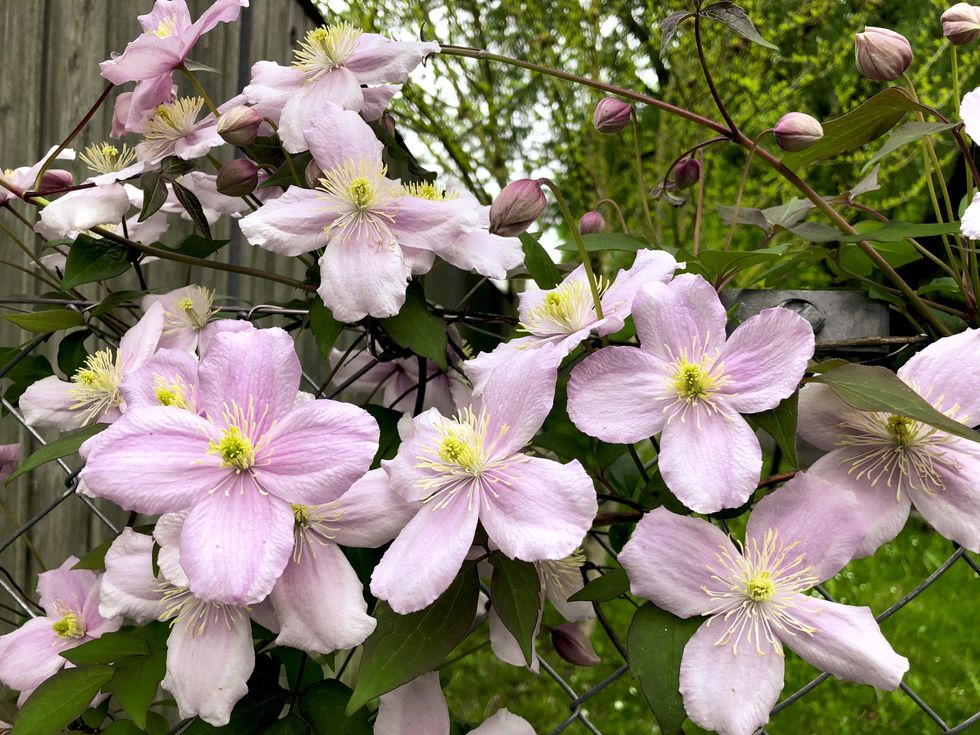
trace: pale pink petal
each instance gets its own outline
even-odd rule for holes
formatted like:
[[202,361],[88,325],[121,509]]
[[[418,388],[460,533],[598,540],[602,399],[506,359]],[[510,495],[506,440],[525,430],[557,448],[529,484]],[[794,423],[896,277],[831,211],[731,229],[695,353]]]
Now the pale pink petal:
[[908,492],[915,507],[936,531],[945,537],[976,553],[980,553],[980,492],[976,483],[980,472],[980,447],[968,440],[949,438],[943,449],[946,453],[945,458],[956,462],[957,468],[953,470],[937,463],[936,467],[943,484],[941,489],[931,488],[928,493],[919,488],[909,488]]
[[59,567],[39,574],[37,589],[41,605],[47,614],[54,619],[60,618],[64,610],[80,613],[93,588],[98,588],[99,582],[97,575],[92,570],[73,570],[72,568],[78,561],[77,557],[69,556]]
[[55,634],[51,627],[59,618],[38,617],[29,620],[17,630],[0,637],[0,683],[11,689],[19,691],[31,690],[56,673],[65,665],[66,661],[59,653],[78,644],[79,640],[62,638]]
[[470,735],[535,735],[535,731],[525,719],[512,713],[505,708],[499,710],[478,727],[470,731]]
[[400,90],[400,86],[392,85],[380,85],[362,88],[363,102],[360,112],[362,117],[368,121],[374,121],[381,117],[395,94]]
[[435,262],[435,254],[431,251],[402,246],[401,248],[403,257],[410,268],[412,275],[423,275],[429,271],[433,266]]
[[121,55],[100,63],[100,73],[107,80],[117,85],[132,81],[151,79],[169,73],[182,63],[184,57],[181,40],[178,36],[159,37],[154,34],[143,34],[129,44]]
[[197,372],[198,362],[194,355],[182,349],[164,349],[156,353],[145,365],[126,376],[122,383],[121,390],[128,412],[134,409],[163,405],[157,393],[157,388],[164,388],[172,391],[174,387],[178,388],[189,410],[196,411],[198,388]]
[[505,279],[508,271],[523,263],[524,256],[521,243],[518,238],[497,236],[478,228],[450,240],[433,240],[432,248],[442,259],[463,270],[473,271],[481,275],[498,279]]
[[180,563],[187,575],[192,593],[199,599],[241,605],[260,601],[269,594],[286,565],[293,550],[294,514],[289,504],[272,496],[260,494],[254,482],[242,475],[239,481],[216,493],[191,508],[183,525],[180,547]]
[[392,490],[387,474],[381,468],[370,471],[352,485],[339,499],[340,519],[330,523],[336,542],[345,546],[374,548],[380,546],[394,538],[419,510],[420,503],[406,501]]
[[85,466],[80,476],[94,496],[108,498],[125,509],[150,514],[157,514],[183,509],[208,492],[218,487],[232,474],[231,470],[220,468],[218,456],[208,454],[209,442],[220,438],[211,424],[189,411],[168,407],[156,407],[131,411],[96,437],[97,441],[87,454]]
[[562,617],[568,622],[578,622],[595,618],[595,612],[591,603],[586,601],[571,601],[567,599],[584,587],[585,582],[580,568],[571,567],[565,559],[556,561],[542,561],[536,563],[544,592],[547,598]]
[[270,598],[266,598],[264,601],[250,605],[248,609],[250,618],[259,625],[272,632],[278,634],[280,626],[273,606]]
[[448,707],[440,685],[439,675],[436,671],[423,675],[380,697],[377,719],[374,726],[374,735],[444,735],[450,734],[450,723]]
[[117,101],[112,124],[112,137],[121,137],[127,133],[139,132],[147,120],[152,116],[159,105],[170,102],[175,96],[172,73],[167,72],[158,76],[138,81],[131,94],[127,93],[120,94]]
[[217,131],[217,122],[211,115],[196,124],[191,131],[177,139],[174,144],[174,153],[179,157],[185,160],[190,160],[207,155],[210,149],[220,146],[225,143]]
[[147,362],[157,349],[164,325],[165,311],[161,304],[151,304],[146,310],[144,316],[130,329],[121,338],[119,346],[119,362],[124,375],[142,367]]
[[153,538],[159,547],[157,562],[161,577],[179,587],[189,587],[189,582],[183,569],[180,564],[180,537],[188,511],[181,511],[162,515],[156,522],[153,532]]
[[73,383],[64,381],[55,376],[49,376],[30,385],[20,397],[19,406],[28,425],[40,427],[52,427],[64,431],[81,427],[85,417],[85,412],[69,408],[77,402],[71,394]]
[[960,116],[964,123],[966,132],[974,142],[980,141],[980,88],[977,88],[965,94],[960,104]]
[[789,612],[799,622],[814,629],[813,634],[777,627],[773,628],[783,643],[811,665],[840,679],[870,685],[879,689],[892,690],[897,688],[909,666],[908,660],[896,653],[882,634],[870,608],[846,605],[797,594],[793,599],[796,604]]
[[249,691],[246,683],[254,668],[255,659],[248,616],[238,609],[209,608],[204,614],[204,621],[195,616],[178,618],[168,638],[166,675],[161,685],[175,697],[181,718],[199,717],[213,726],[227,725],[233,705]]
[[[969,205],[964,212],[961,219],[960,228],[961,234],[965,237],[971,239],[980,239],[980,192],[976,192]],[[978,125],[980,125],[980,118],[978,118]]]
[[248,7],[250,0],[217,0],[194,22],[190,29],[181,35],[184,46],[185,56],[201,36],[216,27],[218,23],[231,23],[238,19],[242,7]]
[[710,352],[721,347],[725,339],[726,312],[713,287],[699,275],[681,274],[665,285],[654,282],[638,290],[633,302],[632,313],[642,350],[671,363],[678,357],[685,354],[692,359],[704,352]]
[[[355,115],[363,105],[363,98],[360,86],[354,76],[347,69],[340,67],[331,70],[316,80],[308,80],[286,100],[280,115],[278,132],[284,148],[292,154],[310,149],[313,153],[314,139],[322,146],[324,142],[321,132],[320,116],[331,107],[347,110],[353,110]],[[327,169],[318,153],[314,152],[314,157],[323,169]],[[356,148],[347,151],[347,155],[356,157]],[[341,131],[335,131],[337,143]],[[310,135],[311,127],[314,132]]]
[[199,376],[201,395],[200,406],[212,421],[220,422],[224,414],[237,409],[245,412],[254,405],[254,432],[256,437],[266,433],[273,422],[281,418],[292,409],[300,383],[301,368],[291,336],[280,327],[237,332],[223,332],[214,338],[199,368]]
[[72,191],[53,201],[41,210],[41,222],[51,231],[64,235],[70,232],[86,230],[96,226],[116,223],[120,222],[130,206],[129,197],[121,185],[117,184]]
[[721,386],[721,393],[728,395],[728,405],[741,413],[754,413],[774,408],[798,388],[809,360],[813,356],[815,342],[812,328],[806,320],[790,310],[778,307],[764,310],[738,326],[722,347],[717,361],[730,381]]
[[206,357],[209,350],[215,338],[220,334],[228,332],[233,333],[254,331],[255,327],[250,321],[242,319],[219,319],[210,322],[201,330],[199,338],[198,351],[199,355],[202,360]]
[[[250,83],[243,89],[243,95],[249,103],[268,108],[278,108],[279,111],[291,95],[297,92],[305,80],[305,72],[292,66],[284,66],[271,61],[259,61],[252,65]],[[278,111],[274,116],[274,120],[278,123],[279,115]]]
[[762,466],[761,446],[753,430],[739,414],[729,411],[723,406],[710,410],[695,406],[684,415],[676,416],[663,426],[659,466],[664,480],[673,493],[684,505],[698,513],[711,513],[726,508],[738,508],[746,502],[756,487]]
[[630,347],[606,347],[591,355],[573,368],[568,387],[568,412],[574,424],[586,434],[611,443],[634,443],[650,437],[664,428],[665,410],[673,401],[667,390],[669,378],[667,365],[648,351]]
[[841,425],[848,415],[857,412],[841,400],[829,385],[809,383],[801,388],[799,395],[797,432],[801,438],[823,451],[831,451],[838,447],[840,441],[849,436]]
[[281,628],[276,643],[282,646],[288,646],[309,652],[325,654],[336,650],[352,648],[363,642],[375,629],[376,620],[368,615],[361,582],[339,547],[330,543],[322,545],[313,543],[298,551],[299,561],[294,557],[287,565],[272,592],[271,597]]
[[740,555],[726,534],[706,521],[676,514],[660,507],[648,512],[637,525],[631,537],[618,557],[629,577],[633,594],[653,602],[659,607],[683,618],[706,614],[717,606],[717,601],[710,597],[704,589],[717,586],[712,579],[720,555],[737,559]]
[[[331,400],[321,399],[307,402],[288,413],[266,435],[264,448],[258,453],[256,472],[258,481],[264,490],[293,503],[313,505],[332,501],[349,489],[352,483],[366,473],[378,448],[379,430],[377,422],[370,414],[356,406]],[[268,464],[261,463],[266,457]]]
[[873,483],[866,475],[850,471],[856,457],[862,453],[860,449],[845,447],[831,452],[814,463],[807,472],[807,476],[822,479],[826,490],[826,502],[831,506],[841,505],[836,496],[853,494],[857,502],[854,510],[862,519],[864,535],[853,556],[857,558],[872,555],[879,547],[895,538],[905,525],[908,518],[911,502],[908,493],[889,486],[884,482]]
[[413,418],[406,416],[398,424],[401,441],[396,457],[390,460],[382,460],[381,465],[388,476],[393,490],[408,502],[417,502],[425,500],[432,492],[428,482],[441,477],[436,471],[428,467],[420,465],[430,460],[433,448],[438,446],[441,436],[441,428],[449,424],[449,420],[440,414],[435,408],[427,410]]
[[533,673],[538,673],[540,665],[536,651],[536,639],[540,628],[541,608],[539,608],[538,617],[532,642],[532,649],[531,666],[528,665],[520,645],[511,633],[506,628],[493,607],[491,606],[488,613],[489,635],[491,649],[496,657],[502,662],[519,667],[526,667]]
[[753,645],[740,645],[735,653],[731,645],[716,645],[717,640],[724,630],[723,621],[715,620],[715,625],[703,624],[685,646],[680,669],[680,689],[687,714],[694,723],[703,728],[716,731],[720,735],[752,735],[768,721],[770,710],[776,702],[784,682],[784,658],[770,648],[758,649]]
[[322,170],[328,171],[342,167],[352,160],[369,162],[380,161],[384,146],[376,137],[371,129],[357,113],[347,110],[335,103],[325,105],[306,126],[305,131],[306,142],[313,157]]
[[598,507],[592,479],[576,459],[566,465],[547,459],[518,455],[502,469],[488,472],[483,484],[483,497],[480,510],[480,519],[490,538],[507,557],[531,561],[565,558],[576,549],[590,528]]
[[444,200],[434,200],[405,195],[396,201],[397,212],[391,228],[400,246],[434,251],[439,255],[445,243],[453,243],[471,232],[478,226],[479,220],[478,212],[469,201],[461,198],[452,198]]
[[138,21],[145,32],[149,33],[157,31],[162,24],[169,30],[171,25],[178,35],[187,30],[192,24],[190,13],[184,0],[156,0],[150,12],[146,14],[137,16]]
[[446,503],[434,502],[426,504],[407,525],[390,546],[372,574],[371,591],[377,597],[387,601],[395,613],[406,614],[425,608],[447,589],[459,571],[472,542],[480,513],[480,495],[462,492]]
[[[487,381],[494,372],[501,369],[506,370],[519,351],[525,349],[532,349],[543,342],[533,337],[522,337],[498,344],[492,351],[479,353],[476,357],[468,360],[463,363],[462,367],[467,378],[471,381],[475,393],[483,392]],[[450,413],[443,412],[446,416]]]
[[980,423],[980,374],[976,369],[976,358],[980,351],[980,329],[968,329],[955,335],[942,338],[914,355],[897,372],[898,376],[938,409],[945,413],[949,412],[956,420],[970,427]]
[[379,232],[365,226],[355,226],[333,235],[320,261],[321,284],[317,292],[337,320],[346,323],[356,322],[368,315],[380,318],[396,315],[402,307],[411,271],[390,231],[385,228]]
[[138,624],[143,624],[159,618],[164,611],[160,581],[153,576],[152,552],[153,548],[153,537],[126,528],[110,547],[105,558],[105,573],[101,579],[99,612],[104,617],[126,616]]
[[798,474],[788,482],[759,501],[753,509],[747,524],[745,540],[745,554],[749,557],[765,548],[767,535],[773,533],[785,544],[796,544],[786,562],[790,562],[802,557],[799,568],[810,568],[808,574],[821,581],[836,575],[854,556],[865,536],[866,528],[857,507],[858,501],[853,493],[827,481],[818,474],[808,472]]
[[673,275],[678,265],[675,259],[667,252],[644,249],[637,252],[632,266],[619,272],[610,286],[601,297],[601,304],[606,322],[597,330],[600,335],[612,334],[623,328],[625,318],[630,315],[634,299],[638,291],[645,286],[652,283],[667,283]]
[[439,45],[434,42],[396,42],[377,34],[365,33],[358,38],[354,52],[345,62],[345,67],[355,74],[359,84],[402,83],[407,80],[411,72],[429,55],[439,52]]

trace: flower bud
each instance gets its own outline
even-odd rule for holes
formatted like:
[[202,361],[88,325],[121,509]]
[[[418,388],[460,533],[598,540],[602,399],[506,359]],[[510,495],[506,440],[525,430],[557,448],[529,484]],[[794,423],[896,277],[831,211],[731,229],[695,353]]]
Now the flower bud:
[[674,169],[673,175],[676,188],[681,190],[689,188],[699,181],[701,176],[701,165],[696,159],[688,157],[678,162]]
[[39,192],[42,194],[48,194],[54,192],[58,192],[72,185],[73,181],[73,176],[71,172],[59,169],[50,169],[45,171],[39,184]]
[[593,119],[594,126],[600,133],[617,133],[621,131],[629,124],[633,109],[630,105],[616,98],[608,97],[601,100],[596,106]]
[[582,235],[598,233],[604,231],[606,226],[606,222],[600,212],[596,211],[589,211],[582,216],[579,223],[579,231]]
[[236,159],[223,166],[217,174],[216,187],[218,192],[225,195],[235,197],[245,196],[254,190],[258,181],[258,170],[255,164],[247,159]]
[[957,3],[942,14],[941,21],[944,35],[952,45],[959,45],[969,43],[980,37],[980,8],[972,6],[967,3]]
[[911,46],[904,36],[888,29],[876,27],[866,27],[864,32],[855,35],[855,55],[858,71],[864,76],[875,81],[888,82],[898,79],[908,69],[913,57]]
[[494,200],[489,213],[490,222],[489,231],[494,234],[505,236],[515,236],[525,231],[544,211],[546,204],[546,198],[539,181],[530,179],[519,179],[508,184]]
[[252,144],[257,139],[259,128],[264,119],[253,109],[242,104],[227,111],[218,118],[217,133],[228,143],[237,147],[242,147]]
[[552,630],[552,642],[555,650],[561,658],[577,666],[589,667],[601,664],[601,659],[597,656],[589,639],[581,629],[573,623],[565,623]]
[[808,147],[824,136],[821,124],[813,117],[804,113],[796,112],[791,112],[782,116],[773,128],[774,136],[778,146],[783,150],[789,152],[799,151]]

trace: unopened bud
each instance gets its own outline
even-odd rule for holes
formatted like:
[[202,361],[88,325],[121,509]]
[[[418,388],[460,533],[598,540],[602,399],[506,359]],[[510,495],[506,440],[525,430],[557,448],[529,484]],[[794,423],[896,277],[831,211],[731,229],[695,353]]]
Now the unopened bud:
[[630,105],[616,98],[608,97],[601,100],[596,106],[593,119],[594,126],[600,133],[617,133],[623,130],[629,123],[633,110]]
[[598,233],[605,230],[606,223],[600,212],[596,211],[589,211],[582,216],[579,223],[579,231],[582,235]]
[[256,140],[263,118],[253,109],[242,104],[227,111],[218,118],[217,133],[228,143],[237,147],[242,147],[252,144]]
[[555,650],[561,658],[577,666],[589,667],[601,664],[601,659],[597,656],[589,639],[581,629],[575,623],[565,623],[552,630],[552,642]]
[[218,192],[225,195],[235,197],[245,196],[254,190],[258,181],[258,170],[255,164],[247,159],[236,159],[223,166],[217,174],[216,187]]
[[381,126],[389,135],[394,136],[396,132],[396,121],[393,115],[388,112],[385,112],[380,119]]
[[520,179],[508,184],[493,201],[489,214],[490,222],[489,231],[500,236],[515,236],[527,230],[542,213],[546,206],[546,198],[539,181],[530,179]]
[[778,146],[785,151],[791,152],[803,150],[818,140],[823,137],[823,129],[819,121],[807,114],[798,112],[791,112],[782,116],[773,128],[774,136]]
[[677,189],[686,189],[694,185],[700,180],[701,174],[701,165],[696,159],[688,157],[678,162],[674,169],[674,182]]
[[876,27],[866,27],[864,32],[855,35],[855,55],[858,71],[864,76],[875,81],[890,82],[900,78],[910,65],[913,57],[913,53],[909,42],[904,36],[888,29]]
[[969,43],[980,37],[980,8],[972,6],[967,3],[957,3],[942,14],[941,21],[944,35],[952,45],[959,45]]
[[306,167],[304,173],[304,177],[309,187],[315,188],[320,185],[320,180],[324,174],[322,170],[315,160],[311,160]]
[[61,191],[66,188],[71,186],[73,182],[73,176],[71,172],[59,169],[53,169],[44,172],[39,185],[39,191],[42,195]]

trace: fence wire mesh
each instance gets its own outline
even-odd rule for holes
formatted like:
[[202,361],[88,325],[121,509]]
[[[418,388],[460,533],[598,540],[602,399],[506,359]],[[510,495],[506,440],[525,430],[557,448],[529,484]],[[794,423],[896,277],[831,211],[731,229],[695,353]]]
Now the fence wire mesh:
[[[4,561],[4,555],[23,537],[48,518],[64,502],[80,502],[115,536],[121,529],[88,496],[78,493],[78,475],[82,466],[73,467],[60,458],[54,461],[65,474],[64,491],[0,542],[0,587],[22,614],[33,618],[43,613],[31,597],[18,583]],[[539,655],[540,668],[568,699],[567,714],[559,713],[564,718],[549,732],[554,735],[569,731],[577,723],[582,731],[598,735],[618,735],[611,731],[604,731],[590,719],[587,704],[593,697],[623,680],[630,670],[626,659],[626,648],[596,605],[598,621],[624,663],[597,684],[580,693],[543,657]],[[959,563],[966,564],[975,576],[980,576],[980,564],[964,549],[953,544],[953,551],[941,565],[875,618],[879,623],[899,613]],[[955,735],[968,732],[980,732],[980,709],[959,723],[949,724],[942,715],[943,705],[930,703],[903,681],[899,690],[920,709],[934,726],[935,735]],[[777,703],[770,712],[771,718],[801,701],[832,676],[822,673]],[[308,312],[302,309],[286,309],[273,305],[259,305],[246,309],[223,309],[235,312],[238,318],[252,320],[261,315],[305,317]],[[0,369],[0,380],[45,342],[43,335],[30,341]],[[27,423],[15,406],[3,397],[2,406],[23,428],[40,448],[47,443],[43,436]],[[618,555],[603,531],[592,531],[589,535],[613,560]],[[320,394],[327,382],[321,383],[304,371],[302,377],[304,382]],[[371,367],[373,363],[334,389],[330,396],[339,394]],[[82,309],[96,304],[84,302],[56,301],[59,305]],[[815,590],[828,601],[836,602],[835,598],[821,585]],[[762,727],[755,735],[770,735],[770,730]],[[179,733],[183,728],[181,723],[170,732]],[[7,605],[0,605],[0,610],[14,610]],[[103,341],[113,346],[111,339],[102,336]],[[351,347],[356,347],[363,339],[363,334]],[[975,610],[965,614],[975,615]]]

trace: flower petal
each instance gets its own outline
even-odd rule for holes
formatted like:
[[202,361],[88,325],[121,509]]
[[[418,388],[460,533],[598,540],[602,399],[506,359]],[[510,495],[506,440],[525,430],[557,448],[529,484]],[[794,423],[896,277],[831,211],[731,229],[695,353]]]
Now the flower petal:
[[[963,236],[970,239],[980,239],[980,192],[976,192],[969,205],[964,212],[961,218],[961,225],[960,229]],[[977,94],[977,98],[978,106],[980,106],[980,94]],[[980,126],[980,116],[978,116],[978,126]]]
[[856,413],[856,410],[844,403],[829,385],[809,383],[802,387],[799,394],[798,415],[798,434],[803,439],[821,450],[828,452],[837,448],[841,440],[848,436],[841,424],[848,414]]
[[69,408],[77,402],[70,392],[74,384],[52,375],[31,384],[20,397],[19,406],[27,424],[31,426],[56,428],[62,431],[80,428],[85,418],[85,412]]
[[153,532],[153,538],[160,548],[157,558],[160,576],[176,586],[181,587],[189,587],[189,582],[180,562],[180,539],[183,526],[187,516],[187,511],[163,514],[156,522]]
[[966,132],[974,142],[980,141],[980,87],[965,94],[960,105],[960,116],[964,123]]
[[132,81],[152,79],[171,72],[179,66],[183,60],[181,39],[177,36],[159,37],[154,34],[143,34],[129,44],[121,55],[100,63],[100,74],[109,82],[119,85]]
[[700,727],[715,731],[721,735],[751,735],[768,721],[770,710],[776,702],[784,682],[784,657],[767,648],[759,652],[754,645],[741,645],[735,653],[731,645],[717,645],[718,631],[705,622],[686,644],[682,658],[679,683],[685,710],[692,721]]
[[220,23],[231,23],[238,19],[241,9],[249,6],[249,0],[215,0],[181,37],[184,43],[185,54],[189,52],[191,48],[202,35],[210,31]]
[[507,708],[502,708],[478,727],[470,731],[470,735],[535,735],[535,731],[525,719],[510,712]]
[[659,465],[663,478],[669,488],[684,505],[698,513],[712,513],[724,508],[737,508],[746,502],[756,487],[762,466],[761,448],[755,433],[742,417],[724,407],[711,411],[695,408],[681,417],[676,416],[664,426],[661,438],[661,450]]
[[674,257],[663,251],[645,249],[637,251],[634,262],[630,268],[620,270],[612,283],[602,296],[601,301],[603,313],[606,321],[597,331],[601,335],[613,334],[623,328],[625,318],[630,315],[633,302],[638,291],[648,284],[655,283],[666,284],[672,277],[678,265]]
[[142,367],[133,371],[123,379],[121,389],[127,411],[170,404],[163,404],[156,390],[161,387],[172,391],[175,386],[180,390],[179,396],[184,400],[187,409],[196,412],[199,389],[197,376],[198,362],[195,356],[183,349],[165,349],[159,351]]
[[681,274],[664,286],[654,282],[639,290],[633,301],[632,312],[642,350],[669,363],[684,353],[690,356],[720,348],[725,340],[726,311],[714,289],[703,277],[691,274]]
[[352,485],[339,499],[340,519],[331,523],[335,541],[342,546],[376,548],[396,537],[401,530],[415,515],[421,507],[420,503],[406,501],[392,490],[386,471],[379,468],[370,471]]
[[898,376],[942,412],[952,412],[952,417],[971,428],[980,422],[980,375],[975,368],[976,357],[980,350],[980,329],[968,329],[955,335],[942,338],[914,355],[897,372]]
[[261,114],[275,112],[271,117],[278,123],[282,107],[290,97],[296,93],[305,80],[305,73],[296,67],[286,66],[270,61],[257,61],[251,68],[250,83],[243,89],[243,95],[248,102],[262,109]]
[[[328,108],[335,107],[345,110],[353,110],[356,115],[363,105],[363,95],[355,76],[344,67],[333,69],[316,80],[309,79],[288,98],[283,106],[280,116],[278,132],[285,150],[291,153],[297,153],[311,148],[315,144],[308,134],[312,126],[316,127],[319,122],[319,116]],[[322,147],[323,139],[317,131],[314,135]],[[314,157],[319,163],[320,157],[314,152]],[[342,145],[342,141],[334,139],[338,145]]]
[[363,33],[357,40],[354,52],[345,62],[345,67],[355,74],[359,84],[402,83],[406,81],[413,70],[429,55],[439,52],[439,44],[434,42],[403,42],[393,41],[379,34]]
[[472,201],[461,197],[442,200],[433,200],[410,196],[403,196],[396,201],[397,212],[390,228],[401,246],[433,251],[439,254],[445,244],[453,244],[458,240],[473,231],[479,223],[479,213]]
[[436,671],[423,675],[380,697],[378,713],[374,728],[374,735],[411,735],[416,733],[420,735],[450,735],[450,721],[448,707],[440,685],[439,675]]
[[361,90],[363,98],[363,102],[360,113],[363,118],[368,121],[374,121],[381,117],[394,95],[400,91],[400,86],[394,85],[379,85],[370,87],[362,87]]
[[980,450],[975,443],[950,437],[945,447],[946,458],[954,460],[959,466],[955,469],[936,465],[944,488],[928,492],[918,489],[909,488],[908,492],[915,507],[936,531],[945,537],[976,553],[980,553],[980,493],[977,488],[977,478],[980,471]]
[[164,328],[165,310],[161,304],[151,304],[137,323],[122,336],[119,346],[119,362],[124,375],[143,366],[156,351]]
[[305,138],[311,153],[318,166],[324,171],[329,171],[343,167],[350,161],[363,161],[367,163],[380,161],[384,147],[374,134],[370,127],[357,113],[336,104],[328,104],[316,112],[316,116],[305,127]]
[[794,600],[798,605],[789,611],[796,620],[815,629],[812,635],[797,631],[773,628],[782,642],[810,664],[822,671],[830,673],[839,679],[870,685],[880,689],[893,690],[897,688],[909,666],[908,660],[896,653],[882,634],[870,608],[845,605],[798,594]]
[[152,551],[153,547],[153,537],[126,528],[110,547],[105,558],[105,573],[101,579],[99,612],[104,617],[109,618],[122,615],[132,619],[139,625],[158,619],[163,611],[161,588],[160,582],[153,575]]
[[683,618],[706,614],[717,606],[717,602],[705,592],[705,588],[713,586],[712,574],[720,554],[736,559],[741,556],[726,534],[706,521],[676,514],[661,507],[648,512],[637,525],[632,536],[620,553],[619,559],[627,573],[633,594],[651,601],[659,607]]
[[597,509],[595,489],[591,478],[577,460],[564,465],[549,459],[517,455],[501,469],[493,471],[483,482],[483,499],[481,503],[480,518],[490,538],[507,557],[531,561],[562,559],[575,551],[589,530]]
[[52,202],[41,210],[41,222],[52,232],[64,236],[71,232],[86,230],[99,225],[114,224],[120,222],[130,206],[129,196],[120,184],[115,183],[109,185],[73,191],[67,193]]
[[29,620],[19,628],[12,632],[0,637],[0,682],[11,689],[19,691],[31,690],[56,673],[65,665],[66,660],[60,656],[60,652],[78,644],[79,640],[61,638],[54,633],[51,626],[57,621],[46,617],[38,617]]
[[326,208],[321,196],[311,190],[291,185],[282,196],[266,202],[256,211],[243,217],[238,223],[248,243],[279,254],[293,256],[314,250],[325,245],[328,239],[324,231],[338,215]]
[[510,269],[515,268],[523,262],[524,256],[520,239],[494,235],[482,229],[474,229],[451,240],[434,240],[432,249],[444,260],[460,269],[471,271],[491,278],[504,279]]

